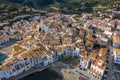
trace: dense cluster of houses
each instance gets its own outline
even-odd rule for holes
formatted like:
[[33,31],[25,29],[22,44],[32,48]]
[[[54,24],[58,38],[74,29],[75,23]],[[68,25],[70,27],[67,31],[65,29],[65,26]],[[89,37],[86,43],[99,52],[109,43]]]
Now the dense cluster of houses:
[[106,58],[107,52],[108,54],[107,48],[100,48],[99,52],[91,52],[87,53],[89,52],[81,54],[80,57],[81,55],[80,64],[80,68],[84,70],[87,70],[89,74],[93,76],[93,77],[98,79],[99,80],[101,79],[104,73],[104,71],[106,67]]
[[[46,66],[55,62],[64,55],[68,55],[73,57],[78,56],[80,57],[80,69],[87,70],[90,75],[99,80],[101,79],[104,73],[106,66],[106,56],[109,52],[107,46],[109,42],[109,38],[113,37],[113,44],[114,48],[113,50],[115,63],[116,63],[120,64],[120,43],[120,33],[119,31],[120,25],[120,21],[118,20],[112,20],[108,18],[103,19],[99,18],[95,18],[91,20],[87,20],[87,21],[84,25],[84,26],[77,25],[71,18],[71,16],[67,15],[51,13],[52,14],[47,14],[43,17],[38,18],[38,16],[33,18],[35,19],[31,21],[26,21],[24,20],[17,22],[12,25],[12,27],[6,26],[5,26],[3,31],[1,31],[1,36],[7,36],[5,37],[0,39],[2,39],[9,40],[9,38],[20,40],[13,46],[13,50],[8,59],[5,60],[0,66],[0,79],[3,78],[9,78],[16,75],[28,70],[29,70],[34,67],[39,67]],[[113,31],[115,27],[119,30],[117,31],[113,32]],[[2,44],[2,40],[0,42]]]
[[18,41],[23,39],[27,36],[28,36],[30,32],[31,34],[31,32],[34,28],[35,24],[36,26],[37,21],[33,21],[29,22],[25,20],[23,20],[15,23],[11,26],[3,26],[3,28],[4,29],[0,30],[0,45],[4,45],[2,44],[6,43],[11,40],[17,40]]
[[[19,37],[21,38],[22,36],[23,40],[19,41],[13,46],[13,50],[8,59],[5,60],[0,66],[0,79],[5,78],[9,78],[16,75],[35,67],[42,67],[47,66],[50,64],[51,64],[57,60],[63,55],[69,55],[73,57],[79,55],[80,48],[81,42],[83,42],[82,36],[83,38],[84,34],[82,34],[83,29],[79,30],[79,31],[74,26],[72,30],[68,25],[71,21],[69,17],[70,16],[59,15],[55,14],[57,15],[50,14],[48,18],[41,19],[41,21],[40,22],[30,21],[32,22],[22,21],[18,22],[13,24],[12,28],[10,29],[12,32],[16,32],[18,34],[22,33],[24,34]],[[74,36],[73,34],[74,32]],[[80,34],[79,32],[80,31]],[[83,47],[83,44],[82,45]]]
[[114,33],[112,39],[113,37],[113,49],[114,59],[114,63],[120,66],[120,31],[119,26],[120,28],[120,23],[119,21],[116,31]]
[[[107,54],[109,54],[114,56],[114,61],[116,64],[120,64],[120,49],[119,45],[120,39],[120,35],[118,34],[120,34],[119,30],[120,24],[120,20],[114,20],[110,18],[105,18],[103,19],[99,18],[95,18],[91,20],[89,20],[84,24],[84,28],[86,31],[86,45],[87,49],[91,52],[87,52],[83,54],[81,54],[80,67],[81,69],[86,70],[87,70],[90,75],[91,75],[96,79],[101,80],[103,76],[104,72],[106,68],[106,63],[107,65],[106,60],[107,62],[106,58]],[[114,54],[110,53],[109,49],[112,49],[110,50],[114,52],[112,53]],[[112,40],[109,40],[112,38],[113,39],[113,42],[111,42]],[[109,46],[113,46],[113,48],[111,47]]]

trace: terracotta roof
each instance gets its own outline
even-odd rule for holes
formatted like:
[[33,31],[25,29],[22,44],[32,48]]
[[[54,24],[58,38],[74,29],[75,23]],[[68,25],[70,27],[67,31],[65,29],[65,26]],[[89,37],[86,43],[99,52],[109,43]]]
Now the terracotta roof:
[[116,56],[120,56],[120,48],[115,48],[112,50],[116,51]]
[[95,59],[99,59],[105,61],[106,57],[107,56],[96,56],[98,57]]
[[14,55],[14,56],[19,54],[27,50],[18,45],[14,45],[13,48],[12,55]]
[[2,70],[9,70],[11,67],[10,63],[11,64],[12,64],[14,60],[13,58],[12,60],[10,60],[4,61],[0,67]]
[[86,42],[86,44],[93,44],[92,41],[91,41],[87,39]]
[[57,47],[57,51],[61,53],[63,49],[62,47]]
[[70,45],[66,47],[69,48],[67,49],[74,50],[74,46],[72,45]]
[[115,43],[120,44],[120,36],[118,35],[113,35],[113,43]]
[[11,67],[8,65],[4,65],[0,68],[3,70],[9,70]]
[[86,80],[84,77],[80,76],[79,76],[78,80]]
[[107,53],[107,48],[100,48],[98,56],[104,57]]
[[80,59],[87,61],[89,60],[89,57],[85,55],[86,56],[84,56]]
[[97,59],[93,61],[92,65],[96,66],[102,70],[104,70],[106,65],[106,63],[104,61]]
[[20,54],[22,58],[32,58],[33,57],[30,52],[25,52]]
[[97,53],[93,53],[91,52],[89,56],[90,57],[96,59],[97,55]]
[[46,56],[50,56],[49,57],[53,54],[50,52],[45,53],[48,55]]
[[81,48],[81,46],[84,46],[82,42],[77,42],[76,45],[76,47]]

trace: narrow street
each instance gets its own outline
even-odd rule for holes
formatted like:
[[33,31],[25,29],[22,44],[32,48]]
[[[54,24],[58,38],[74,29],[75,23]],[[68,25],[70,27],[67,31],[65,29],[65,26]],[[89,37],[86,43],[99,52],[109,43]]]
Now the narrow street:
[[[108,72],[106,80],[113,80],[113,78],[116,78],[115,75],[115,66],[114,62],[113,49],[113,41],[112,36],[113,36],[112,34],[111,38],[108,39],[108,46],[107,44],[108,48],[109,53],[108,51],[109,54],[107,54],[106,58],[107,56],[106,60],[108,61],[107,66],[107,70],[105,71],[109,71]],[[114,31],[113,29],[113,35],[114,33],[115,29]],[[118,79],[116,79],[116,80],[117,80]]]
[[110,54],[113,54],[112,45],[112,39],[110,37],[108,40],[108,46],[107,44],[108,48],[108,52],[109,51],[106,57],[108,57],[106,59],[108,62],[106,68],[107,66],[108,75],[107,73],[107,78],[105,79],[110,80],[112,80],[112,75],[114,71],[112,70],[114,70],[112,65],[113,63],[113,56]]
[[112,49],[110,49],[110,52],[107,59],[109,63],[106,65],[109,67],[108,71],[107,80],[112,80],[114,72],[114,68],[113,63],[114,65],[113,60],[113,56],[111,56],[112,52],[113,54]]
[[86,43],[86,30],[84,30],[84,36],[83,41],[85,49],[87,50]]

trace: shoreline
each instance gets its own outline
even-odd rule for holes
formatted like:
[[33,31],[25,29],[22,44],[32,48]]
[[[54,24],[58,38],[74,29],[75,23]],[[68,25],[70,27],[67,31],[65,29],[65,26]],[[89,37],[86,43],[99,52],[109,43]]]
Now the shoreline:
[[[36,80],[41,79],[42,80],[43,77],[47,78],[46,77],[48,78],[44,80],[49,80],[49,78],[47,77],[53,77],[53,80],[58,80],[56,79],[61,80],[78,80],[78,79],[80,75],[75,73],[73,73],[77,70],[74,68],[75,69],[72,68],[67,64],[60,62],[58,62],[52,65],[48,68],[46,68],[46,69],[42,71],[38,71],[27,76],[21,78],[18,80],[29,80],[31,77],[32,79],[31,80],[33,80],[38,79]],[[46,75],[48,76],[44,76],[45,75]]]
[[59,70],[52,68],[48,68],[47,70],[57,75],[59,77],[57,78],[63,79],[63,75]]
[[[69,72],[73,70],[73,68],[72,68],[67,64],[60,62],[59,61],[56,65],[52,65],[54,66],[50,69],[54,70],[58,75],[59,73],[59,76],[62,76],[62,80],[78,80],[78,79],[80,75],[74,75],[71,73]],[[75,68],[74,67],[74,69],[75,69]]]
[[8,55],[3,53],[0,53],[0,63],[1,65],[3,61],[4,62],[8,57]]
[[[19,79],[20,80],[25,80],[23,79],[27,80],[25,79],[29,80],[26,78],[28,78],[33,75],[34,76],[38,73],[41,75],[43,73],[41,72],[47,71],[45,72],[49,72],[53,74],[58,77],[57,79],[63,80],[64,78],[64,76],[62,72],[61,73],[61,68],[64,68],[59,66],[60,65],[53,64],[51,67],[47,68],[46,69],[42,71],[38,71],[29,75]],[[57,62],[60,63],[62,62]],[[40,74],[40,73],[41,73],[41,74]]]
[[59,70],[52,68],[48,68],[48,70],[54,73],[60,77],[60,79],[63,79],[63,75]]
[[59,62],[55,65],[56,66],[52,68],[55,70],[62,75],[63,75],[63,79],[61,80],[78,80],[80,78],[78,77],[82,77],[86,80],[89,80],[88,77],[85,76],[81,74],[80,75],[81,71],[77,65],[75,68],[72,68],[69,64],[61,63],[63,62]]
[[[52,66],[44,70],[43,71],[47,71],[52,73],[58,76],[58,79],[63,80],[77,80],[78,76],[74,75],[73,76],[70,72],[69,74],[69,70],[71,70],[70,66],[67,64],[60,62],[53,64]],[[36,72],[27,76],[24,77],[18,80],[23,80],[29,78],[32,74],[33,76],[38,73],[42,73],[42,71],[41,72],[37,71],[39,72]]]
[[[51,76],[54,77],[53,79],[57,80],[57,79],[63,80],[63,78],[62,75],[57,71],[51,68],[48,68],[40,72],[40,71],[38,71],[34,73],[17,80],[29,80],[30,78],[31,80],[36,80],[37,79],[37,80],[40,79],[40,80],[45,77],[45,80],[47,80],[46,77],[48,78],[51,77]],[[44,76],[44,75],[48,75],[48,76]],[[32,78],[32,79],[31,78]]]

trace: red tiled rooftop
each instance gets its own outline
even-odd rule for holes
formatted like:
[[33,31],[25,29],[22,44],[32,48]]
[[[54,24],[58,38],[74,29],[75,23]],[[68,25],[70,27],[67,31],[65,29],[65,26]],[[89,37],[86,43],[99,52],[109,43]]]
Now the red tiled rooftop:
[[78,80],[86,80],[84,77],[80,76],[79,76]]
[[[101,69],[104,70],[106,65],[104,61],[100,60],[94,60],[92,64],[95,66],[99,66],[97,67]],[[101,65],[99,65],[100,62]]]

